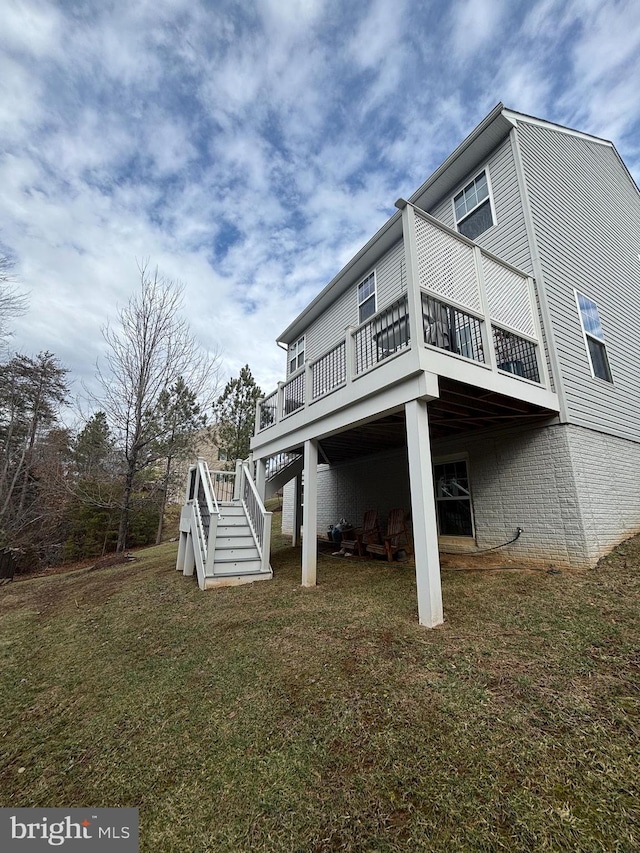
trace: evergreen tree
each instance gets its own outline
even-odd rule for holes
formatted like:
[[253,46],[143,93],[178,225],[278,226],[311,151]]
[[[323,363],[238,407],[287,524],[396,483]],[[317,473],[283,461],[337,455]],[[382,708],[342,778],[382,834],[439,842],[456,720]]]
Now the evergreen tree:
[[99,411],[90,417],[86,424],[77,437],[75,443],[75,464],[80,477],[91,477],[105,472],[111,458],[114,452],[113,441],[104,411]]
[[214,415],[216,423],[218,444],[226,454],[231,468],[235,460],[244,459],[249,455],[251,438],[254,431],[256,404],[263,394],[253,377],[249,366],[245,365],[241,370],[239,376],[230,380],[214,406]]
[[0,525],[6,529],[16,530],[29,521],[28,514],[30,484],[34,476],[34,450],[38,437],[56,425],[60,408],[66,401],[68,390],[66,378],[68,371],[60,365],[59,361],[51,352],[42,352],[34,359],[18,354],[3,368],[0,383]]
[[188,388],[183,378],[179,377],[177,381],[161,395],[158,407],[158,424],[161,434],[155,445],[155,450],[158,460],[164,460],[164,471],[162,479],[158,529],[156,536],[156,545],[161,542],[167,497],[172,484],[173,465],[176,461],[185,459],[194,454],[194,444],[197,433],[206,426],[206,415],[202,410],[195,393]]

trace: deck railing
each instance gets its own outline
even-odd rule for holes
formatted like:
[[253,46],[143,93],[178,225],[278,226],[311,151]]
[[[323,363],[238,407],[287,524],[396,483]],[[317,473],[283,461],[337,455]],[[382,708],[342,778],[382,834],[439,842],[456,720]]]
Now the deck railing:
[[317,399],[343,385],[346,381],[346,342],[344,339],[335,347],[311,364],[312,378],[312,399]]
[[258,404],[255,432],[261,432],[355,381],[360,377],[416,346],[434,347],[492,370],[508,373],[517,378],[539,384],[548,384],[540,351],[541,338],[532,280],[527,275],[421,211],[414,209],[415,241],[414,282],[418,289],[422,328],[412,339],[408,294],[404,294],[359,326],[347,329],[342,339],[323,354],[307,363]]
[[283,401],[282,416],[290,415],[305,405],[305,373],[303,368],[289,379],[284,385],[283,390]]
[[367,371],[389,357],[401,351],[410,345],[410,334],[407,301],[407,297],[403,296],[377,314],[357,329],[354,335],[356,373],[360,374]]
[[425,343],[454,353],[481,363],[485,363],[485,358],[482,331],[482,320],[478,317],[465,312],[452,305],[436,299],[423,292],[422,299],[423,330]]
[[217,501],[222,502],[233,501],[236,476],[236,471],[225,471],[215,470],[210,472],[212,484],[213,492]]
[[538,383],[540,379],[536,345],[532,342],[493,325],[493,339],[498,369],[514,374]]

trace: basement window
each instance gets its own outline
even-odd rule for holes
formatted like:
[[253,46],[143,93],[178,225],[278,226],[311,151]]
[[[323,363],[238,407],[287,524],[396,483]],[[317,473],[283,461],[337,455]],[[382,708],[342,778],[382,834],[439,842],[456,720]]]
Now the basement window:
[[440,536],[465,536],[470,537],[474,535],[472,515],[472,507],[467,464],[465,458],[433,465],[433,469],[437,512],[438,530]]
[[476,178],[464,187],[462,191],[453,198],[457,230],[470,239],[474,240],[494,224],[494,220],[488,179],[486,170],[480,173]]
[[592,300],[575,291],[576,299],[580,316],[585,344],[593,377],[613,384],[604,338],[604,335],[600,320],[596,303]]

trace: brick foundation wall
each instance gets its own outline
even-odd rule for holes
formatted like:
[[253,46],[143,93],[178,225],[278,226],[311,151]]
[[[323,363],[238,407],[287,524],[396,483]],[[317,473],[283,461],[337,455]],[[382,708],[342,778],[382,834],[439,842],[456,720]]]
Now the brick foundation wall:
[[[513,432],[498,431],[433,443],[432,452],[435,462],[458,455],[467,458],[473,503],[476,546],[479,550],[495,547],[515,537],[518,526],[525,530],[518,540],[498,552],[514,563],[576,567],[593,564],[619,542],[640,530],[640,445],[576,426],[555,425]],[[322,534],[343,516],[356,525],[361,524],[365,509],[377,508],[383,528],[390,508],[399,506],[410,508],[407,450],[396,450],[336,467],[323,466],[318,478],[318,534]],[[292,533],[293,491],[292,482],[285,487],[282,519],[283,533]],[[448,538],[442,549],[468,551],[473,542]]]

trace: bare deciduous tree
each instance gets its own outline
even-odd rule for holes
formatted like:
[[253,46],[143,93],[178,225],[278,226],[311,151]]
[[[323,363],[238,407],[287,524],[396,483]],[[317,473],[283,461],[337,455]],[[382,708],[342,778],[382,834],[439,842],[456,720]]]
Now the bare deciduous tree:
[[27,303],[26,296],[18,291],[15,287],[11,275],[12,261],[4,255],[0,255],[0,347],[4,344],[10,333],[8,327],[8,321],[13,318],[25,312],[27,307]]
[[118,537],[117,550],[122,551],[126,546],[131,501],[135,476],[158,459],[157,449],[166,425],[162,413],[167,389],[181,377],[186,384],[206,405],[216,393],[219,355],[204,352],[191,334],[188,324],[181,314],[184,287],[180,283],[165,279],[145,262],[139,265],[140,289],[118,313],[118,326],[107,325],[102,332],[108,347],[104,369],[98,365],[97,376],[102,392],[97,402],[106,415],[113,435],[125,459],[125,477]]

